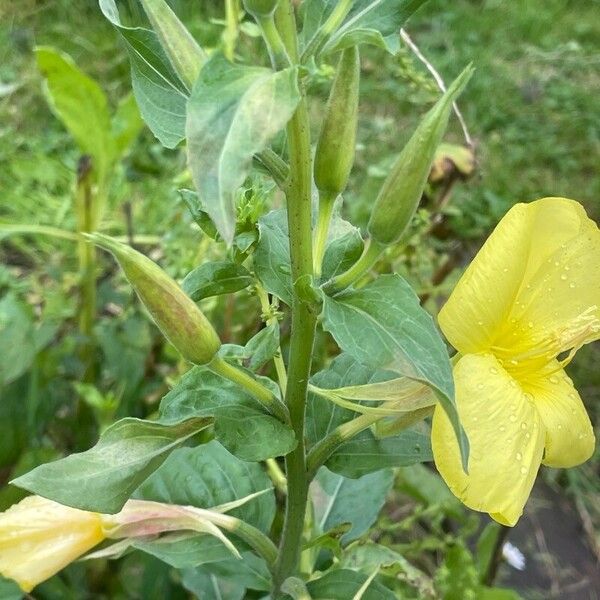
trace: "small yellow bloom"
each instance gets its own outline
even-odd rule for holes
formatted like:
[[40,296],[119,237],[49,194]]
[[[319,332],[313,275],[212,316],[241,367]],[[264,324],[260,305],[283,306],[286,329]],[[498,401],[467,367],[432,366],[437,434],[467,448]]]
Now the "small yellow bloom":
[[540,464],[563,468],[575,466],[587,460],[593,453],[595,442],[593,429],[580,397],[563,369],[582,345],[600,339],[600,231],[577,202],[561,198],[546,198],[527,204],[517,204],[504,217],[466,271],[439,315],[439,325],[460,356],[454,368],[458,411],[470,442],[469,475],[462,470],[459,451],[453,430],[443,410],[435,409],[432,432],[432,444],[436,466],[454,494],[470,508],[488,513],[498,522],[512,526],[518,521],[534,482]]
[[36,585],[52,576],[102,541],[105,537],[102,531],[101,515],[68,507],[38,496],[29,496],[0,515],[0,575],[16,581],[25,592],[31,591]]

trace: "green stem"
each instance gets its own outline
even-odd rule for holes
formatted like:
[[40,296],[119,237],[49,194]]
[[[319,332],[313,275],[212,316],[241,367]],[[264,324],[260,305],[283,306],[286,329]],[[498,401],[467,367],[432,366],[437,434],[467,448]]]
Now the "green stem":
[[[304,431],[307,388],[311,365],[316,323],[316,317],[307,305],[294,293],[292,308],[292,324],[286,400],[297,443],[296,448],[286,456],[286,471],[288,491],[284,524],[274,576],[274,598],[280,597],[280,589],[283,582],[297,571],[298,566],[307,500],[309,480],[306,473]],[[311,217],[311,185],[312,173],[309,122],[305,93],[302,89],[302,98],[287,128],[290,163],[290,176],[287,191],[287,207],[292,277],[293,282],[313,275]],[[297,35],[293,4],[291,0],[281,0],[276,13],[277,26],[289,55],[294,62],[298,61]]]
[[311,479],[315,475],[320,466],[322,466],[338,447],[345,442],[372,425],[381,419],[381,415],[369,415],[365,414],[339,426],[314,446],[307,457],[307,470]]
[[283,403],[267,388],[248,374],[240,369],[228,363],[217,355],[207,366],[213,372],[239,385],[244,388],[250,393],[272,414],[285,423],[289,423],[289,416],[288,411]]
[[348,287],[365,275],[373,266],[379,258],[385,249],[385,246],[369,238],[366,241],[363,253],[356,263],[348,270],[332,279],[324,286],[324,290],[329,293],[340,291]]
[[229,61],[233,62],[235,57],[235,51],[238,34],[239,10],[238,0],[225,0],[226,23],[226,27],[223,33],[224,49],[225,56]]
[[290,59],[282,39],[276,27],[273,15],[256,20],[260,28],[268,49],[272,65],[274,69],[283,69],[290,66]]
[[315,279],[318,280],[320,278],[322,270],[322,263],[324,255],[332,216],[335,203],[336,195],[328,194],[324,192],[320,194],[319,211],[315,236],[314,255],[314,263]]
[[340,26],[352,7],[353,0],[340,0],[335,7],[325,22],[310,41],[302,55],[301,62],[305,63],[308,58],[319,53],[329,36]]
[[276,460],[272,458],[266,460],[267,471],[269,476],[275,487],[279,492],[283,494],[287,494],[287,480],[284,474]]

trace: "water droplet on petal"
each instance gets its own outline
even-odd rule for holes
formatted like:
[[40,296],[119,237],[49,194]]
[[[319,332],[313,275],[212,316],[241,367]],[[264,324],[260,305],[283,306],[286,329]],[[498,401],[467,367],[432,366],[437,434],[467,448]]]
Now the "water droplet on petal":
[[489,371],[490,371],[491,374],[498,374],[498,369],[494,367],[490,367]]
[[531,322],[528,322],[528,326],[530,329],[534,327],[534,326],[533,322],[529,321]]
[[504,432],[506,428],[504,427],[506,426],[500,426],[499,429],[500,432]]
[[510,419],[511,422],[515,422],[517,419],[516,415],[515,414],[511,414],[509,419]]
[[570,288],[573,289],[576,287],[575,283],[573,282],[572,281],[569,285]]
[[482,383],[478,383],[477,386],[477,388],[481,390],[482,389],[484,388],[484,384]]
[[523,422],[521,424],[521,429],[526,430],[527,428],[527,423]]
[[522,475],[526,475],[527,473],[528,472],[526,467],[522,466],[520,470],[520,471]]
[[516,455],[516,459],[519,461],[521,461],[523,457],[523,455],[519,452],[517,452]]

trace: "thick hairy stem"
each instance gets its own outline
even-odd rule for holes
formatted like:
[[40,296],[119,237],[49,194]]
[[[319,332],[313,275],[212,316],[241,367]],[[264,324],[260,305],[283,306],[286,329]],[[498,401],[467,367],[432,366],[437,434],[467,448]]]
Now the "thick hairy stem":
[[[309,481],[307,476],[305,460],[304,427],[308,379],[310,374],[316,319],[309,307],[295,293],[292,308],[292,324],[286,400],[297,443],[296,449],[286,456],[286,471],[288,490],[285,518],[279,552],[274,574],[274,596],[278,598],[283,581],[296,572],[299,559]],[[305,94],[287,128],[290,163],[290,174],[287,192],[287,203],[292,277],[294,282],[313,274],[311,219],[311,161],[309,124]],[[295,18],[291,0],[282,0],[276,13],[277,26],[291,60],[297,63],[298,54]]]

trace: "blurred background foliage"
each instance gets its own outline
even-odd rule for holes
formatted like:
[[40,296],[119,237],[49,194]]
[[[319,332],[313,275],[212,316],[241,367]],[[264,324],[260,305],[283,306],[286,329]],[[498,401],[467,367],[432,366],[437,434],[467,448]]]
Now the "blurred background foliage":
[[[600,221],[600,110],[597,98],[600,82],[600,2],[596,0],[432,0],[409,23],[406,30],[447,82],[472,60],[478,71],[459,102],[475,145],[474,170],[468,177],[451,169],[429,189],[411,231],[401,248],[388,253],[382,269],[398,271],[411,281],[433,314],[489,232],[512,204],[553,194],[581,200],[592,217]],[[4,235],[0,242],[0,511],[19,499],[21,492],[5,484],[11,478],[61,454],[88,447],[102,427],[122,415],[150,416],[173,378],[185,369],[145,316],[113,264],[101,255],[98,276],[98,313],[92,336],[97,375],[84,383],[83,348],[90,343],[78,333],[78,266],[74,243],[49,237]],[[79,149],[48,108],[32,49],[37,45],[50,45],[71,55],[79,67],[102,86],[113,108],[130,91],[129,62],[114,30],[103,18],[95,0],[0,0],[0,221],[75,230],[74,198]],[[479,598],[479,584],[497,570],[488,560],[506,533],[463,509],[429,468],[419,466],[402,471],[372,539],[398,552],[415,566],[403,591],[406,597]],[[510,536],[529,561],[523,573],[502,563],[497,576],[498,584],[516,587],[524,598],[599,598],[600,580],[600,454],[580,468],[562,472],[545,469],[521,525]],[[146,237],[142,249],[179,280],[205,259],[222,258],[222,251],[194,222],[177,190],[191,186],[182,149],[168,151],[144,129],[116,170],[110,185],[110,204],[103,228],[114,235]],[[406,47],[395,58],[370,49],[362,55],[361,117],[357,158],[344,210],[357,225],[365,225],[372,201],[392,160],[438,92],[434,80]],[[194,593],[191,581],[148,556],[133,554],[116,565],[75,565],[35,591],[38,598],[184,598]],[[250,290],[202,301],[226,342],[244,344],[261,326],[260,305]],[[205,48],[214,49],[232,42],[225,29],[222,1],[172,0],[171,5]],[[600,425],[600,350],[597,344],[584,348],[570,369],[595,423]],[[318,123],[333,71],[330,64],[316,66],[310,81],[314,122]],[[261,53],[254,26],[244,20],[237,31],[237,56],[241,59]],[[247,217],[250,228],[268,203],[279,202],[259,187],[248,190]],[[332,341],[322,338],[314,368],[320,368],[336,350]],[[120,3],[133,23],[145,20],[135,0]],[[465,144],[456,118],[446,139],[453,144]]]

